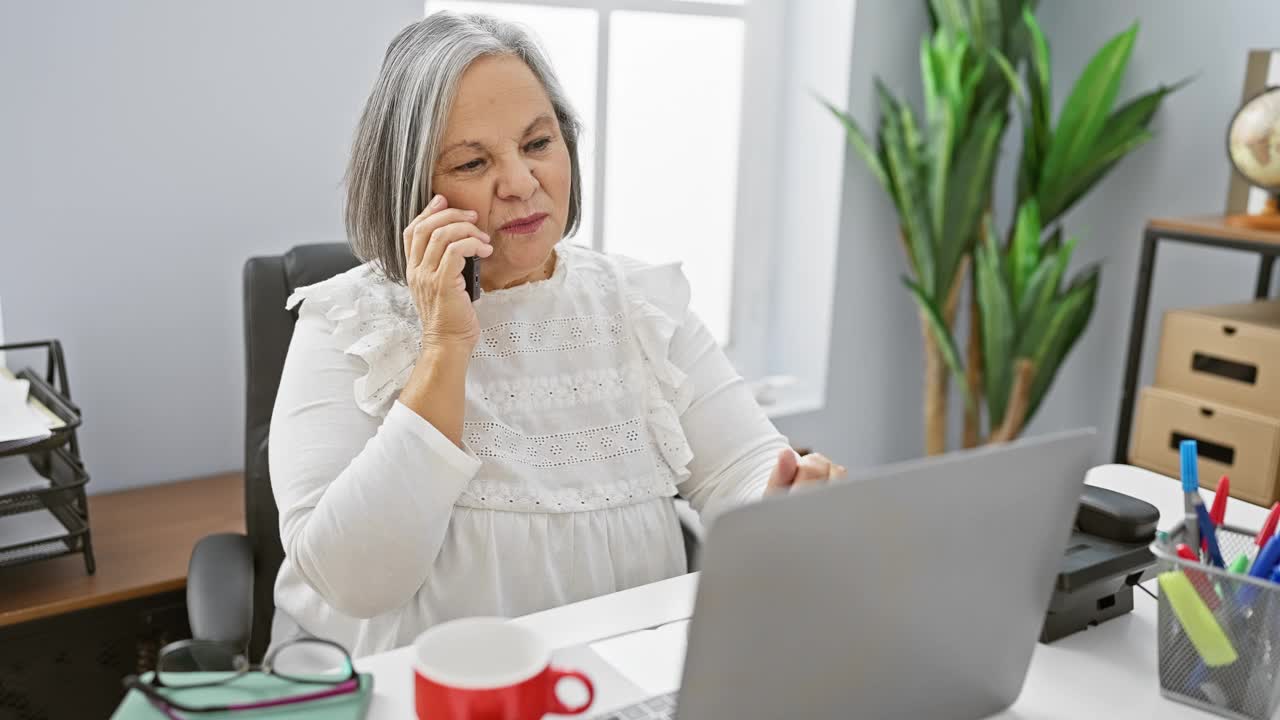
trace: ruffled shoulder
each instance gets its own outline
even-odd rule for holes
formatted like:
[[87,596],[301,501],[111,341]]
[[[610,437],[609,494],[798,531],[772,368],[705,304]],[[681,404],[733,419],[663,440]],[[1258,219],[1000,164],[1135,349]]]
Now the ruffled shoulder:
[[619,279],[634,333],[656,382],[649,395],[648,418],[660,450],[680,482],[690,476],[687,466],[693,457],[679,418],[690,405],[693,393],[686,373],[672,359],[672,340],[687,316],[690,297],[689,284],[678,262],[652,265],[622,256],[613,256],[619,272]]
[[631,289],[639,295],[638,300],[650,304],[655,308],[674,320],[678,324],[682,322],[690,301],[690,286],[679,261],[657,264],[649,264],[626,256],[614,255],[615,258]]
[[370,415],[384,417],[411,373],[421,344],[420,321],[411,295],[406,287],[390,280],[369,262],[318,283],[296,289],[286,302],[286,309],[298,309],[299,315],[315,313],[331,322],[331,334],[346,354],[358,357],[365,363],[366,372],[354,381],[354,395],[357,406]]

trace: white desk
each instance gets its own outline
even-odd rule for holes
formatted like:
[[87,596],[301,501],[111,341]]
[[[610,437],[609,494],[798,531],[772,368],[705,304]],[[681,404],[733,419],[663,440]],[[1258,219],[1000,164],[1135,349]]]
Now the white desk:
[[[1134,612],[1056,642],[1036,647],[1023,691],[1013,707],[997,716],[1000,720],[1106,718],[1169,720],[1212,717],[1159,696],[1156,667],[1156,602],[1144,593],[1135,590]],[[582,644],[689,617],[692,612],[697,575],[688,575],[519,618],[514,621],[541,631],[558,651],[557,661],[585,670],[596,680],[597,698],[593,714],[621,707],[644,696]],[[402,720],[413,717],[411,648],[403,648],[357,660],[359,670],[375,674],[375,695],[368,720]],[[1160,528],[1169,529],[1182,518],[1181,488],[1171,479],[1129,466],[1109,465],[1093,469],[1085,481],[1148,500],[1161,511]],[[1228,503],[1228,522],[1244,528],[1259,528],[1265,519],[1266,510],[1231,498]],[[1213,493],[1203,491],[1207,503]]]

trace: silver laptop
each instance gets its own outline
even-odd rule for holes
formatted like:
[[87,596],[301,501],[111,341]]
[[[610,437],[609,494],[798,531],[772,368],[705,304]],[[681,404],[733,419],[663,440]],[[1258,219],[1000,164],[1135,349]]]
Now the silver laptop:
[[844,482],[772,498],[725,513],[712,526],[705,549],[680,692],[605,715],[622,718],[677,717],[681,720],[773,720],[790,717],[891,719],[980,718],[1006,709],[1020,693],[1082,490],[1084,477],[1097,455],[1094,431],[1080,430],[881,468]]

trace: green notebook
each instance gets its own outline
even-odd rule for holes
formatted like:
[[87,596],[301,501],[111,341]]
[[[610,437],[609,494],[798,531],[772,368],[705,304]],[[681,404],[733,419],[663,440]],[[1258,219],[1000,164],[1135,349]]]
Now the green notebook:
[[[361,673],[361,687],[356,692],[314,701],[258,710],[209,713],[186,713],[175,711],[178,716],[192,720],[247,720],[251,718],[265,718],[271,720],[361,720],[365,717],[373,691],[373,675]],[[167,690],[177,700],[189,705],[242,703],[313,692],[317,686],[296,684],[272,675],[252,673],[225,685],[202,688]],[[168,720],[165,715],[136,690],[131,689],[110,720]],[[142,675],[143,682],[150,680],[151,674]]]

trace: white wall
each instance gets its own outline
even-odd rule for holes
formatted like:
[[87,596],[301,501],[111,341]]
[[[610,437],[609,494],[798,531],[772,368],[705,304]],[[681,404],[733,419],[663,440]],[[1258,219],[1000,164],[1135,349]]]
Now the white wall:
[[6,337],[12,340],[58,337],[65,342],[74,397],[84,409],[83,446],[93,493],[235,468],[242,465],[243,383],[240,277],[242,263],[252,254],[277,253],[297,243],[342,240],[338,190],[352,128],[391,36],[422,13],[419,0],[181,2],[132,0],[125,2],[33,2],[0,4],[0,295],[4,301]]
[[[831,315],[831,343],[827,375],[827,405],[822,411],[781,419],[776,423],[794,444],[814,447],[854,468],[920,455],[921,446],[922,360],[918,324],[913,304],[900,279],[905,270],[895,214],[890,201],[860,159],[845,147],[845,173],[833,309]],[[918,58],[920,37],[928,28],[923,2],[892,0],[856,0],[847,106],[865,130],[876,126],[874,77],[879,76],[887,85],[918,103],[920,96]],[[804,238],[797,238],[786,250],[793,260],[804,261]]]

